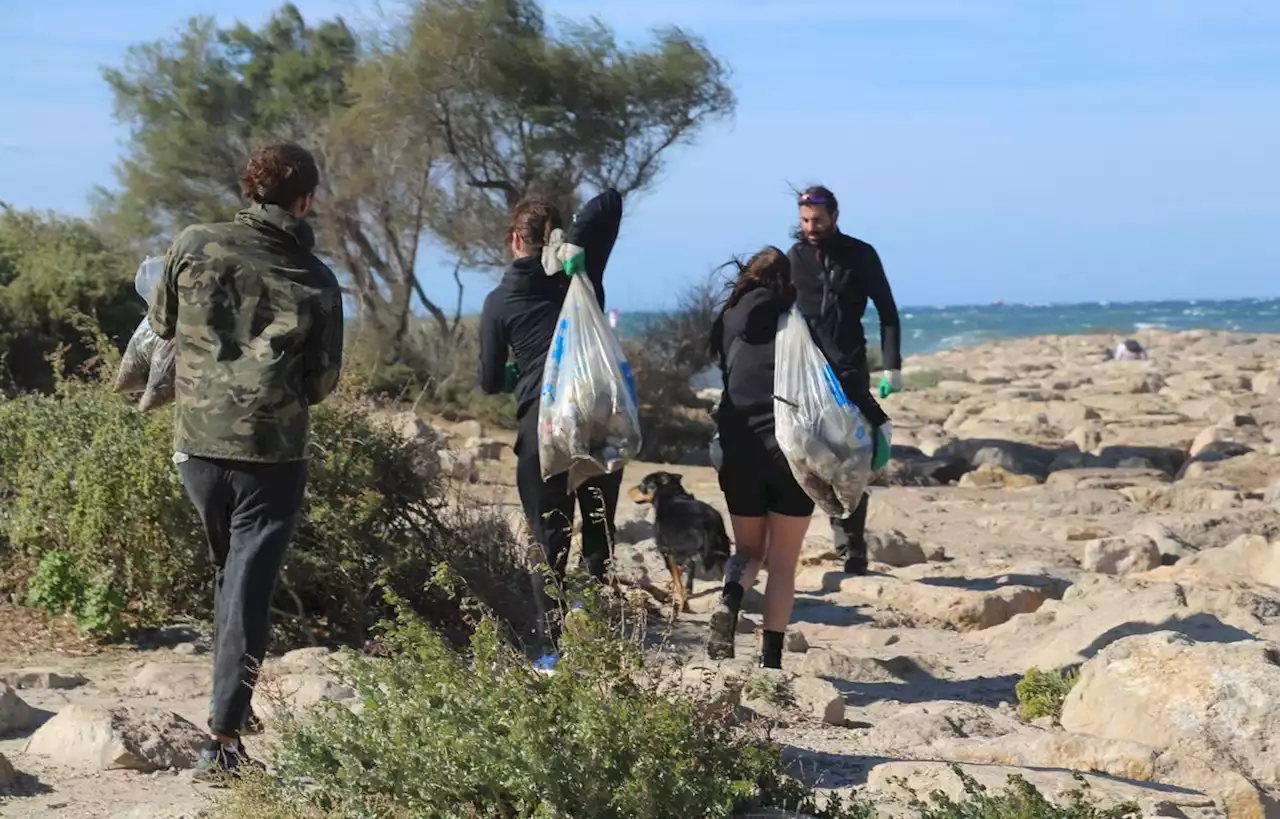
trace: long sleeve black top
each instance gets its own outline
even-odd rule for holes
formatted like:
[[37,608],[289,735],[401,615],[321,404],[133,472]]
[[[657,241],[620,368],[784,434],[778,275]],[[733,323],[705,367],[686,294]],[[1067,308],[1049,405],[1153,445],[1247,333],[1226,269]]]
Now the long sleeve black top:
[[[547,276],[539,255],[513,261],[507,268],[499,285],[486,297],[481,318],[478,378],[481,389],[489,395],[502,392],[505,379],[505,366],[509,358],[515,362],[519,375],[516,391],[518,419],[537,406],[546,359],[570,281],[563,272]],[[586,272],[602,310],[605,303],[603,273],[617,239],[623,212],[621,194],[610,188],[584,204],[574,218],[567,232],[566,241],[584,248]]]
[[842,383],[867,382],[867,343],[862,323],[868,300],[875,304],[878,313],[885,370],[898,370],[902,367],[900,321],[896,304],[879,256],[872,245],[837,231],[817,246],[803,242],[793,245],[789,252],[798,305],[813,331],[816,341],[825,354]]

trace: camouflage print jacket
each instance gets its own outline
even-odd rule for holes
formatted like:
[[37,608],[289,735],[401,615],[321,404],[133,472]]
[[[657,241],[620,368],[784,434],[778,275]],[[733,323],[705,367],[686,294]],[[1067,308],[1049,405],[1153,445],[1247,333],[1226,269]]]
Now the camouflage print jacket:
[[308,224],[275,205],[255,205],[239,212],[233,222],[189,226],[177,236],[166,256],[163,274],[151,302],[148,321],[162,339],[177,338],[175,450],[185,456],[255,462],[282,462],[306,459],[309,434],[309,408],[323,400],[336,386],[340,373],[343,342],[342,294],[334,273],[311,253],[315,236]]

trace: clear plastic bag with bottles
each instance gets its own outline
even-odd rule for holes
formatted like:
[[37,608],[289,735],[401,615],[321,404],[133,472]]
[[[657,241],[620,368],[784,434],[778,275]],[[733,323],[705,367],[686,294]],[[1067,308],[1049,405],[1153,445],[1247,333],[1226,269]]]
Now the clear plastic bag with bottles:
[[[174,399],[174,385],[176,340],[162,340],[152,329],[145,316],[132,335],[123,354],[114,387],[116,393],[139,395],[138,409],[144,412],[171,403]],[[149,307],[163,271],[164,256],[149,256],[141,263],[135,277],[135,289]]]
[[568,487],[571,492],[593,477],[615,473],[638,455],[642,444],[635,380],[628,361],[597,302],[590,282],[583,275],[572,276],[546,361],[539,410],[539,449],[542,478],[568,472]]
[[848,519],[856,510],[871,480],[875,435],[871,426],[848,398],[825,357],[812,338],[807,324],[795,307],[780,318],[775,348],[775,435],[797,481],[821,509],[829,516]]

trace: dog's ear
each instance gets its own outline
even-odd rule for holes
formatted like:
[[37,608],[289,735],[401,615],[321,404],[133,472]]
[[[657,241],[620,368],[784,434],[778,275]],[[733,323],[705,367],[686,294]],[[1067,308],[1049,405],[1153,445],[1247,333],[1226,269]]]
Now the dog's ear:
[[679,487],[682,487],[682,475],[675,473],[664,473],[664,477],[666,485],[671,485]]

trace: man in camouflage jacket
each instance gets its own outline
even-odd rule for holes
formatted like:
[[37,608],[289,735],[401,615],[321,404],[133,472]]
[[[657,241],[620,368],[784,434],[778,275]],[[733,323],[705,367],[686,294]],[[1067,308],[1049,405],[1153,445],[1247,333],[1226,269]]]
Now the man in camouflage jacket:
[[243,178],[243,192],[252,203],[230,222],[189,226],[178,235],[168,252],[148,318],[160,338],[176,338],[175,456],[181,480],[203,523],[216,571],[213,693],[209,725],[211,737],[198,766],[198,775],[232,774],[248,760],[239,735],[250,715],[251,697],[268,639],[270,605],[299,516],[307,477],[309,410],[333,392],[340,374],[343,339],[342,293],[334,275],[312,252],[315,236],[305,219],[320,178],[313,157],[298,145],[267,145],[252,155]]

